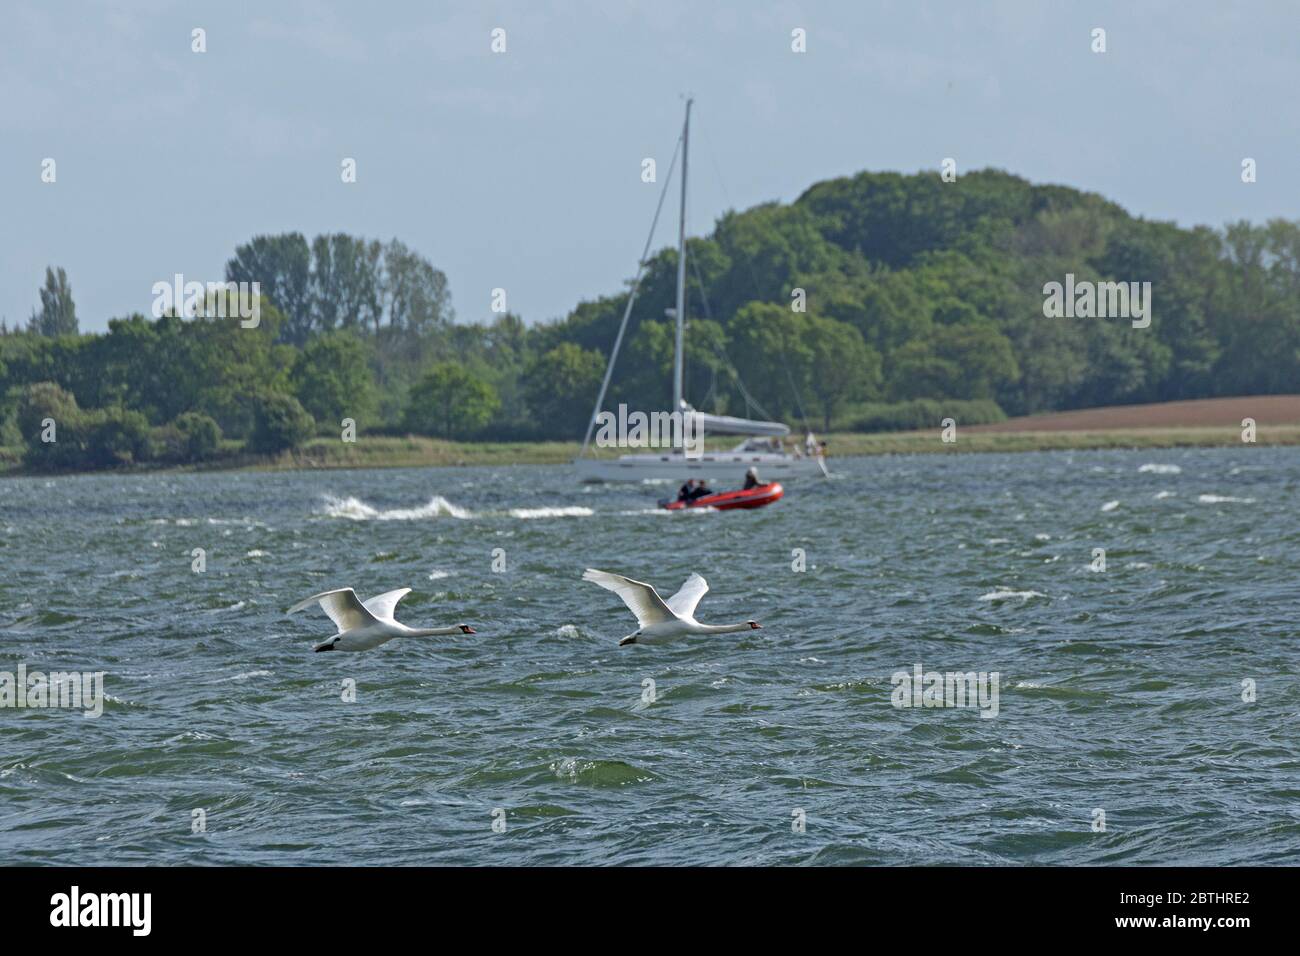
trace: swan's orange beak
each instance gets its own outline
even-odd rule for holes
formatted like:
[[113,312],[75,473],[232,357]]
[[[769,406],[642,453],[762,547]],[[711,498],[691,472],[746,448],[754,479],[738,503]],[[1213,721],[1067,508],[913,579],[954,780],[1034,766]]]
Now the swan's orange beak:
[[469,625],[461,625],[460,627],[461,631],[465,634],[476,634],[475,630]]
[[751,629],[761,629],[761,625],[753,621],[749,622]]

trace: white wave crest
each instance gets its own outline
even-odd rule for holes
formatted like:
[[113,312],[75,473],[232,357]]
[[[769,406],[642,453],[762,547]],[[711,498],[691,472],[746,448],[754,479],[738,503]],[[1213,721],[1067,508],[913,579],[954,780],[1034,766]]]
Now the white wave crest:
[[1180,474],[1182,470],[1180,466],[1172,464],[1152,463],[1147,463],[1142,465],[1138,469],[1139,473],[1172,474]]
[[272,672],[268,670],[255,670],[237,674],[232,676],[216,679],[213,683],[234,682],[241,682],[260,677],[272,676]]
[[1206,504],[1227,503],[1255,503],[1255,498],[1248,498],[1229,496],[1223,496],[1211,494],[1201,494],[1198,498],[1198,503]]
[[567,506],[563,507],[519,508],[509,510],[510,516],[520,519],[532,519],[558,517],[584,517],[594,515],[593,509],[580,506]]
[[978,600],[986,602],[1003,601],[1014,599],[1018,599],[1023,602],[1033,598],[1046,598],[1045,594],[1031,590],[1019,591],[1002,588],[983,594]]
[[434,495],[425,505],[417,508],[379,509],[355,497],[338,498],[326,494],[323,514],[329,517],[361,521],[369,520],[394,521],[423,520],[443,516],[464,519],[473,518],[473,513],[453,504],[441,496]]

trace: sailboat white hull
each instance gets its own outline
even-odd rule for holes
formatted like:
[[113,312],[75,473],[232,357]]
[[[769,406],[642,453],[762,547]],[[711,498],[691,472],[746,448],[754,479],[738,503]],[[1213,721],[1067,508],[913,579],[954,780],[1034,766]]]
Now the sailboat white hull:
[[746,469],[755,467],[763,481],[785,481],[800,477],[820,477],[828,474],[822,457],[800,458],[782,453],[727,451],[714,453],[707,452],[697,457],[688,458],[680,454],[628,454],[615,459],[580,458],[573,462],[580,481],[592,482],[663,480],[681,482],[689,478],[703,478],[712,482],[738,486],[743,483]]

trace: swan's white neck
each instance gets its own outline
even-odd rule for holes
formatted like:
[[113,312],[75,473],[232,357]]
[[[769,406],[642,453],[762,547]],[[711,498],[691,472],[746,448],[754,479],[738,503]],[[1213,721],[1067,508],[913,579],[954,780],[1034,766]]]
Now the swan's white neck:
[[415,628],[408,629],[407,636],[417,637],[430,636],[441,636],[446,635],[461,634],[462,630],[460,626],[449,626],[451,627],[431,628],[427,629]]

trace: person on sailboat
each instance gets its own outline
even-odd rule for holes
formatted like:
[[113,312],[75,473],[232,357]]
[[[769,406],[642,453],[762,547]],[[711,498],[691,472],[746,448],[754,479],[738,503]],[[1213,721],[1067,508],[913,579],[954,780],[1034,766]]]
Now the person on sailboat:
[[743,486],[743,490],[748,490],[758,486],[762,483],[759,478],[756,467],[751,467],[746,471],[745,481]]

